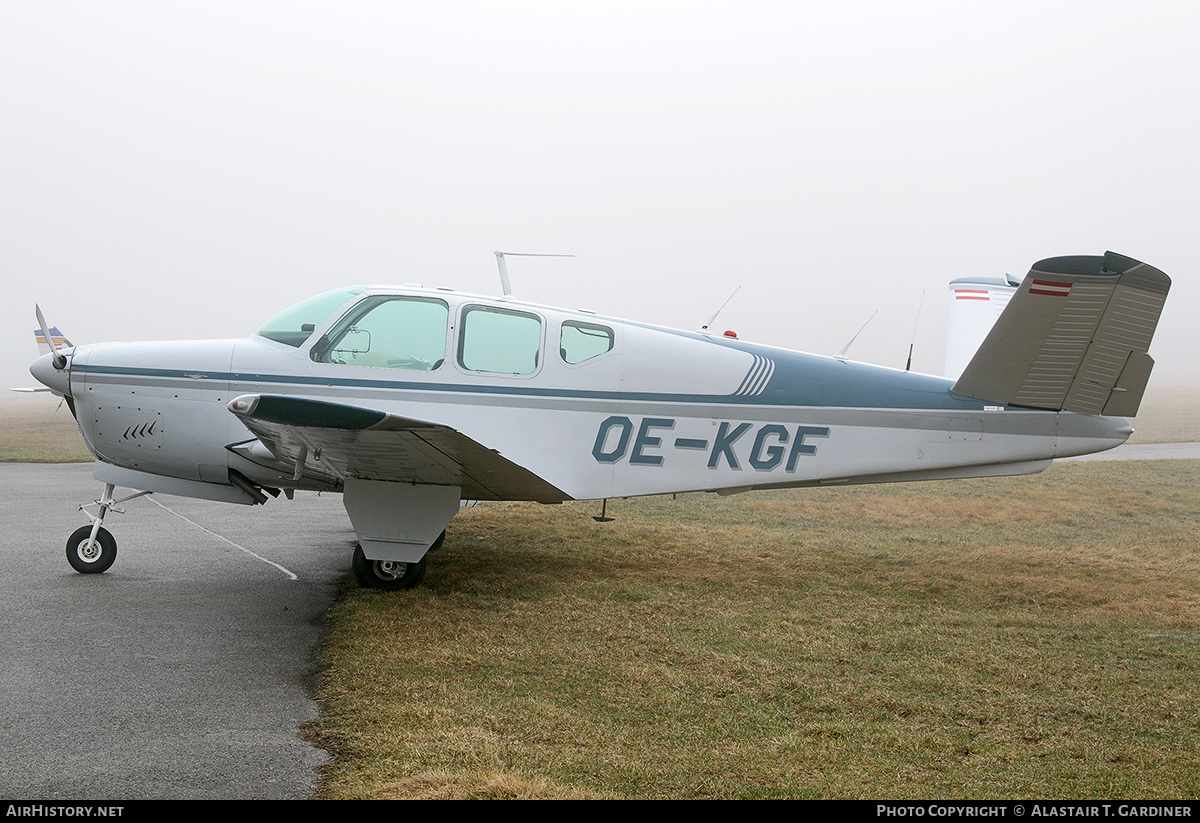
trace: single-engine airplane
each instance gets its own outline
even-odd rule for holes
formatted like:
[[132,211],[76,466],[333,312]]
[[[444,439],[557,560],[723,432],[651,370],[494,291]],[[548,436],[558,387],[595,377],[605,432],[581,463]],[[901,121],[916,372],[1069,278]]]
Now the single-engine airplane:
[[[1102,256],[1055,257],[1035,264],[957,380],[769,347],[730,337],[675,330],[574,311],[425,287],[343,288],[316,296],[279,314],[246,340],[110,343],[74,346],[45,354],[30,367],[35,378],[66,400],[95,459],[94,477],[105,485],[97,516],[70,536],[66,555],[77,572],[103,573],[115,560],[116,542],[102,524],[118,487],[252,505],[297,489],[341,492],[358,541],[351,564],[360,585],[389,589],[412,588],[423,579],[428,553],[465,500],[567,501],[698,491],[730,493],[743,490],[1025,474],[1043,470],[1053,459],[1109,449],[1127,440],[1153,363],[1147,351],[1171,282],[1165,273],[1111,251]],[[38,313],[45,340],[54,337]]]

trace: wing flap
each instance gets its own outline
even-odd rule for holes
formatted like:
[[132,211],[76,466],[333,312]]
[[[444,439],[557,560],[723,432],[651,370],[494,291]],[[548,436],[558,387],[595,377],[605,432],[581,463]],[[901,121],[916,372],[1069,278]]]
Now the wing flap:
[[1102,256],[1052,258],[1036,263],[954,386],[955,393],[1002,404],[1094,414],[1135,415],[1154,361],[1147,353],[1170,286],[1170,280],[1163,272],[1133,259],[1109,252]]
[[570,497],[526,469],[451,427],[365,408],[303,398],[268,395],[243,395],[233,400],[228,407],[279,461],[296,467],[297,474],[312,472],[344,482],[348,478],[461,487],[464,499],[560,501]]

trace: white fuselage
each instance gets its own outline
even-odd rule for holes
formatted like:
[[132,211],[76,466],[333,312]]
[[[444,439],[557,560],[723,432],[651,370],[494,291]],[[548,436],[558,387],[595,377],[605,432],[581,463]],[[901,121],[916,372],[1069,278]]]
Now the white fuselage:
[[[154,476],[228,487],[231,470],[264,487],[340,489],[346,478],[322,469],[318,454],[301,477],[261,446],[227,407],[232,398],[249,393],[287,395],[376,410],[451,428],[527,470],[560,492],[557,499],[587,499],[702,490],[712,491],[1025,473],[1042,469],[1054,458],[1104,450],[1123,443],[1131,431],[1125,419],[992,406],[952,394],[950,380],[573,312],[442,291],[407,289],[387,292],[434,296],[449,307],[444,362],[428,371],[352,362],[319,362],[311,355],[315,342],[343,313],[336,313],[300,347],[257,336],[242,340],[99,344],[74,348],[69,357],[69,394],[87,446],[105,464]],[[542,337],[536,365],[528,375],[483,372],[465,367],[459,338],[465,308],[483,305],[515,308],[539,319]],[[611,350],[574,364],[559,355],[559,340],[566,322],[599,324],[612,332]],[[514,499],[545,499],[544,485],[526,495],[509,493]],[[488,496],[463,483],[464,497]]]

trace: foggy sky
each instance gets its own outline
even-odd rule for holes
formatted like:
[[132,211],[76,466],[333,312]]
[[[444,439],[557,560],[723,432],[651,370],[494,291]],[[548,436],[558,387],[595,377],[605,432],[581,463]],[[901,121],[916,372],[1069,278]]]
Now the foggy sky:
[[848,354],[853,358],[902,368],[916,327],[915,370],[941,373],[947,282],[960,276],[1024,275],[1042,257],[1118,251],[1165,270],[1175,281],[1151,351],[1158,363],[1150,386],[1200,382],[1193,325],[1199,315],[1200,139],[1200,5],[1193,2],[520,2],[63,2],[0,0],[0,264],[5,288],[0,310],[0,387],[32,385],[34,303],[75,342],[244,336],[291,303],[339,285],[413,282],[493,295],[501,290],[492,251],[568,253],[576,259],[514,258],[508,266],[517,298],[690,329],[698,328],[740,286],[714,325],[758,342],[833,355],[878,310]]

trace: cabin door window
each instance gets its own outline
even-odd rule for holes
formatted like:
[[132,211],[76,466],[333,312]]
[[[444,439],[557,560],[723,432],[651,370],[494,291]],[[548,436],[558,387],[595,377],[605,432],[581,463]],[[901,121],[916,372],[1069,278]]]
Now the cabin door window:
[[429,298],[376,296],[361,301],[313,347],[312,358],[318,362],[421,371],[433,371],[445,361],[449,311],[445,301]]

